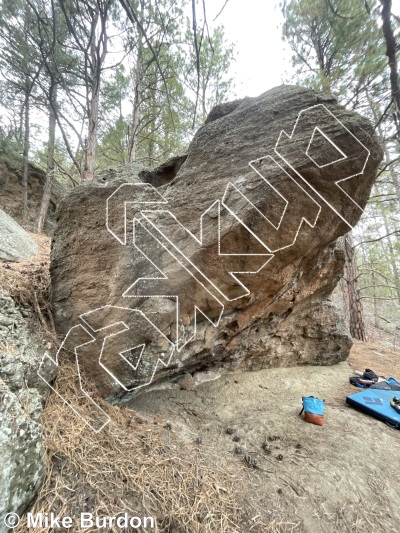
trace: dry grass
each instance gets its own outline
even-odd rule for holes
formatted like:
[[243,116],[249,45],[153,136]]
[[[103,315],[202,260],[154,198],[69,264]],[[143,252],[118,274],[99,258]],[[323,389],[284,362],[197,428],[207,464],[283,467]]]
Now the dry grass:
[[[47,456],[47,474],[46,479],[30,511],[34,513],[54,512],[57,516],[78,516],[82,512],[90,512],[98,516],[117,516],[125,511],[131,516],[155,516],[157,525],[156,532],[238,532],[243,530],[240,526],[242,514],[235,496],[235,485],[239,481],[223,469],[210,466],[202,455],[201,447],[182,441],[172,428],[167,427],[163,424],[140,417],[131,409],[114,407],[96,397],[102,408],[112,417],[110,423],[99,433],[92,432],[56,394],[51,394],[48,399],[42,417],[44,440]],[[56,389],[69,401],[75,404],[80,395],[79,391],[72,388],[74,370],[72,363],[66,363],[62,371],[63,379],[56,382]],[[16,531],[23,533],[27,528],[25,517]],[[90,408],[81,404],[79,408],[81,413]],[[44,528],[43,532],[51,532],[51,528]],[[97,531],[93,528],[84,531]],[[114,528],[109,531],[120,531]]]
[[50,278],[49,267],[50,239],[44,235],[31,233],[31,237],[36,241],[40,248],[39,253],[35,256],[26,260],[17,263],[13,262],[2,262],[0,266],[0,287],[17,303],[23,307],[31,307],[44,330],[50,336],[52,341],[55,341],[55,330],[52,316],[50,300]]
[[[184,440],[175,427],[171,427],[160,417],[150,420],[140,416],[131,409],[112,406],[100,398],[93,383],[85,382],[85,388],[112,420],[100,433],[93,432],[58,395],[50,393],[42,414],[43,442],[46,455],[46,478],[29,510],[32,514],[53,512],[57,516],[75,516],[73,532],[98,531],[98,529],[80,529],[76,521],[81,512],[90,512],[99,517],[117,516],[126,512],[131,516],[155,516],[156,531],[174,533],[238,533],[244,531],[276,533],[292,531],[294,526],[274,519],[268,524],[241,499],[244,492],[242,473],[224,465],[221,459],[213,460],[201,446]],[[39,255],[19,263],[3,262],[0,266],[0,287],[20,305],[32,308],[46,337],[57,345],[51,311],[49,263],[50,239],[43,235],[30,234],[40,246]],[[86,419],[92,419],[90,408],[76,383],[73,363],[65,357],[54,387],[62,397],[69,401]],[[24,533],[28,529],[25,515],[15,532]],[[43,527],[44,533],[55,531],[52,527]],[[108,532],[121,530],[113,526]]]
[[[234,463],[224,464],[227,456],[218,459],[210,456],[219,450],[205,450],[200,446],[183,439],[177,428],[168,426],[160,416],[150,420],[127,408],[111,406],[97,395],[93,384],[85,382],[85,390],[91,391],[103,410],[109,414],[111,421],[99,434],[94,433],[54,392],[48,398],[42,415],[47,471],[45,480],[30,509],[32,513],[54,513],[58,516],[78,517],[81,512],[90,512],[99,517],[117,516],[126,512],[131,516],[154,516],[156,520],[156,531],[168,533],[232,533],[236,532],[275,533],[303,531],[301,523],[291,523],[280,518],[286,512],[274,503],[273,509],[256,509],[253,505],[253,484]],[[10,269],[0,265],[0,284],[19,304],[32,306],[48,336],[52,329],[49,269],[49,240],[42,236],[35,236],[41,246],[41,251],[36,257],[21,263],[10,263]],[[397,376],[399,352],[385,348],[378,344],[355,343],[349,360],[353,367],[362,370],[369,367],[381,374]],[[359,506],[356,514],[350,505],[348,510],[349,516],[336,516],[338,531],[346,522],[353,531],[374,531],[380,519],[372,501]],[[78,408],[81,414],[91,418],[90,407],[83,399],[74,379],[74,368],[71,362],[65,362],[55,385],[60,394]],[[273,511],[268,525],[257,512]],[[22,533],[28,530],[25,516],[15,532]],[[355,430],[341,423],[341,431],[350,434]],[[100,531],[95,528],[82,530],[75,524],[72,531]],[[340,395],[340,407],[343,403],[347,392]],[[45,533],[56,531],[50,527],[41,529]],[[321,518],[329,512],[321,508]],[[291,472],[284,474],[285,479],[290,479]],[[330,523],[335,520],[335,516],[328,516]],[[121,531],[114,527],[106,531]],[[346,382],[347,387],[353,392],[353,388]]]

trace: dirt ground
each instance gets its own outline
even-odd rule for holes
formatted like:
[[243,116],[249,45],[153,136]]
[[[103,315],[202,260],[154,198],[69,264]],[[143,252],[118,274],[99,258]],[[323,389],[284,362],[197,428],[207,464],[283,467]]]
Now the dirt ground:
[[[211,464],[222,465],[235,476],[240,472],[242,480],[242,503],[249,517],[249,525],[258,518],[272,525],[270,531],[295,531],[311,533],[343,532],[400,533],[400,432],[346,405],[345,396],[360,391],[348,383],[354,369],[364,370],[368,367],[382,375],[400,377],[399,352],[374,344],[356,342],[348,361],[329,367],[313,367],[281,368],[224,375],[217,380],[203,383],[194,390],[165,390],[150,392],[131,402],[130,407],[145,416],[162,421],[184,440],[198,443]],[[299,415],[302,395],[314,395],[325,399],[325,425],[321,427],[306,423]]]
[[[348,379],[356,370],[373,369],[377,374],[400,379],[400,351],[387,348],[383,344],[355,342],[348,361],[331,367],[312,367],[282,368],[227,374],[198,386],[195,390],[166,389],[147,393],[122,408],[104,407],[118,417],[100,437],[91,435],[85,426],[56,395],[51,395],[43,414],[48,461],[48,477],[31,509],[38,511],[64,510],[64,514],[73,515],[75,509],[87,510],[82,505],[108,509],[125,508],[130,496],[138,502],[157,498],[160,531],[171,533],[238,532],[282,533],[290,531],[304,533],[400,533],[400,432],[346,405],[346,395],[360,391],[349,384]],[[48,242],[43,239],[41,254],[34,260],[1,269],[0,281],[19,302],[32,304],[45,325],[48,276]],[[314,395],[325,399],[325,425],[321,427],[306,423],[298,414],[301,408],[301,396]],[[188,522],[190,516],[205,514],[204,522],[215,523],[225,516],[225,525],[205,527],[196,519]],[[43,300],[31,301],[31,294],[43,294]],[[130,423],[138,417],[143,419],[138,424]],[[18,531],[27,531],[24,521]],[[203,492],[197,490],[203,484]]]
[[359,370],[365,370],[365,368],[370,368],[378,374],[387,377],[393,376],[400,380],[400,351],[385,347],[384,345],[370,342],[366,343],[355,341],[354,342],[349,359],[348,360],[352,367],[353,368]]

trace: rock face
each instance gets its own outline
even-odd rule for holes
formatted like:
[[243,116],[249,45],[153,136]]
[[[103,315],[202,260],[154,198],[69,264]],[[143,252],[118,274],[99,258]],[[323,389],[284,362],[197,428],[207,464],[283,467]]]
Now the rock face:
[[14,220],[3,211],[0,208],[0,260],[7,261],[18,262],[33,256],[37,254],[39,250],[38,246],[28,233]]
[[[25,317],[11,299],[0,290],[0,458],[0,533],[6,533],[10,530],[5,525],[4,518],[9,513],[22,514],[37,492],[43,479],[45,470],[40,417],[43,401],[49,390],[46,384],[38,375],[39,364],[46,352],[27,325],[32,319],[27,311],[23,310]],[[52,368],[48,366],[41,370],[50,382],[55,376]]]
[[294,86],[281,86],[256,97],[220,107],[194,137],[185,160],[170,176],[167,184],[155,174],[156,189],[133,175],[128,185],[112,179],[77,187],[60,205],[51,258],[51,270],[56,327],[67,349],[76,353],[80,371],[90,374],[96,381],[100,394],[112,401],[127,399],[151,386],[198,371],[221,371],[244,367],[250,369],[299,364],[331,364],[346,358],[352,343],[329,296],[343,272],[343,255],[334,242],[359,220],[368,198],[382,154],[369,121],[310,91]]

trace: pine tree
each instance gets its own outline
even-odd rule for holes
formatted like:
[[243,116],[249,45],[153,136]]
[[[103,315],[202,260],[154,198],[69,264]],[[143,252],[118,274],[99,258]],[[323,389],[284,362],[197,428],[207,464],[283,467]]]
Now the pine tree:
[[[299,82],[323,92],[336,94],[341,103],[358,110],[371,117],[372,113],[368,91],[372,86],[374,91],[383,94],[386,89],[384,42],[378,23],[380,14],[378,9],[366,10],[364,2],[349,0],[291,0],[283,5],[285,20],[283,28],[283,36],[294,52],[292,61],[296,71],[295,77]],[[345,257],[344,276],[342,282],[343,295],[348,315],[351,335],[360,340],[365,340],[366,336],[359,277],[352,235],[347,235],[344,244]]]
[[28,219],[28,168],[30,149],[31,104],[35,94],[35,84],[43,68],[43,61],[30,37],[35,30],[34,21],[34,16],[27,3],[21,0],[13,1],[8,0],[0,3],[0,44],[2,51],[0,58],[0,67],[2,78],[2,92],[8,93],[10,102],[14,99],[14,105],[20,105],[20,140],[23,160],[22,181],[22,223],[27,225]]

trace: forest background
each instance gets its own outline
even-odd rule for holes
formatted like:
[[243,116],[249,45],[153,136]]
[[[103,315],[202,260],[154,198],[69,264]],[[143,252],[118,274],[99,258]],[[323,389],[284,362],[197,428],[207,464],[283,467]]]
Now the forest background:
[[[41,168],[46,176],[42,199],[33,230],[42,232],[53,186],[69,189],[107,169],[139,164],[153,169],[171,156],[184,153],[194,133],[204,122],[213,105],[246,95],[236,93],[232,70],[236,56],[234,43],[228,41],[222,22],[230,0],[223,1],[211,21],[206,0],[0,0],[0,158],[22,175],[21,221],[27,225],[29,163]],[[352,336],[360,340],[382,336],[386,342],[397,343],[400,330],[400,91],[398,67],[400,19],[393,11],[392,0],[286,0],[275,6],[281,21],[282,48],[288,51],[290,62],[284,82],[296,83],[335,96],[341,104],[368,117],[373,123],[384,148],[384,157],[369,203],[359,224],[342,242],[346,257],[345,271],[341,283],[341,296]],[[254,50],[262,68],[262,58],[274,50]]]

